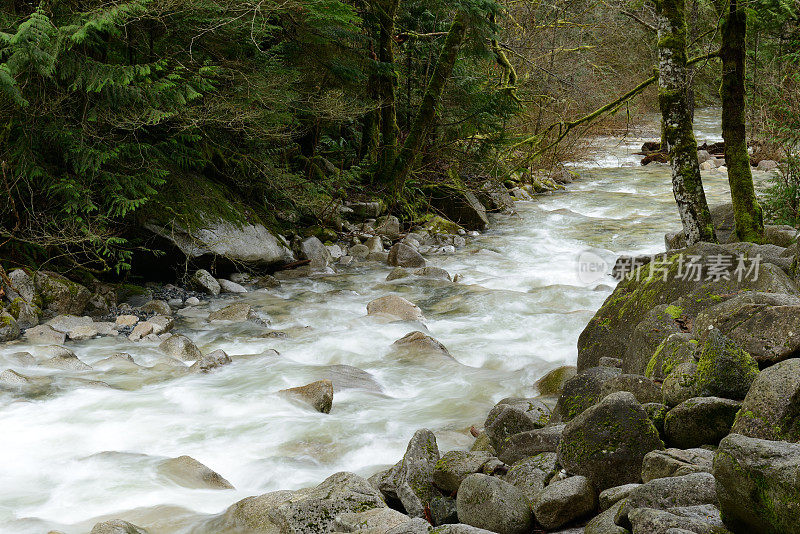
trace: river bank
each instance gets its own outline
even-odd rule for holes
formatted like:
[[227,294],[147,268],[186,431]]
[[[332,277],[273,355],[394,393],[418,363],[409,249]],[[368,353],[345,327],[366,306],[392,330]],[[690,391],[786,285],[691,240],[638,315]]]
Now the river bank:
[[[57,528],[67,532],[85,532],[91,522],[106,514],[127,518],[157,532],[179,531],[249,495],[315,485],[335,471],[351,471],[366,477],[399,459],[417,428],[434,428],[441,451],[470,447],[470,426],[483,422],[490,407],[505,396],[531,396],[533,383],[551,369],[576,362],[577,336],[611,291],[616,281],[606,276],[587,282],[579,277],[577,253],[588,249],[611,264],[620,253],[648,253],[663,250],[663,233],[678,225],[665,168],[598,167],[584,169],[584,180],[530,203],[517,203],[517,216],[498,217],[488,233],[472,238],[458,254],[431,256],[431,263],[459,276],[459,283],[411,277],[385,282],[392,267],[368,263],[334,276],[284,280],[279,288],[227,296],[176,314],[175,332],[188,335],[205,354],[223,348],[234,362],[208,374],[177,374],[167,367],[155,341],[134,345],[107,337],[70,344],[80,360],[94,367],[114,352],[129,351],[139,368],[80,372],[77,377],[104,380],[113,388],[69,390],[26,400],[6,396],[0,419],[11,437],[4,448],[10,456],[26,458],[4,472],[4,521],[17,532]],[[399,294],[421,307],[427,332],[445,345],[456,361],[393,356],[392,343],[420,325],[379,321],[365,316],[367,303],[388,294]],[[366,372],[381,391],[362,387],[335,393],[331,414],[324,415],[276,396],[277,391],[317,380],[334,365],[348,365]],[[184,487],[158,473],[160,460],[189,454],[221,474],[237,489],[219,491]],[[216,325],[207,321],[209,313],[235,302],[246,302],[271,320],[268,327],[250,322]],[[708,174],[711,202],[725,199],[725,176]],[[22,344],[3,350],[3,359],[30,347]],[[165,505],[181,507],[124,513],[131,509]],[[286,337],[262,337],[271,331],[285,332]],[[47,375],[31,366],[23,373]]]

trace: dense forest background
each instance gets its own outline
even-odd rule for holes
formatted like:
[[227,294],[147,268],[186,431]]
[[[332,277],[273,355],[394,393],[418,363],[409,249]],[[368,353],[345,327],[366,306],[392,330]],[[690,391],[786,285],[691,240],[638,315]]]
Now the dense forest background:
[[[275,231],[323,232],[330,227],[342,199],[379,198],[406,222],[421,220],[427,212],[430,187],[472,188],[487,180],[524,182],[587,150],[587,135],[602,129],[624,129],[639,115],[657,110],[655,84],[640,85],[653,75],[657,60],[654,7],[648,2],[611,0],[496,1],[381,0],[129,0],[4,0],[0,11],[0,254],[9,266],[75,262],[95,272],[117,275],[129,270],[133,251],[143,246],[140,233],[144,221],[176,218],[189,227],[200,210],[222,217],[257,219]],[[757,154],[784,162],[784,170],[766,201],[767,212],[782,222],[797,223],[798,171],[796,152],[800,139],[800,8],[794,0],[756,0],[745,4],[748,15],[746,97],[749,136]],[[690,58],[719,49],[719,10],[710,2],[686,0]],[[692,98],[696,106],[719,106],[720,66],[711,57],[692,65]]]

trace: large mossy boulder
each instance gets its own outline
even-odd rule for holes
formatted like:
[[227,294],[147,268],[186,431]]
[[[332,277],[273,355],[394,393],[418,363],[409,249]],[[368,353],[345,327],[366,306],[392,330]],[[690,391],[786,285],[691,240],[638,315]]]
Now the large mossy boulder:
[[609,380],[620,375],[621,369],[608,367],[593,367],[580,372],[565,383],[553,412],[552,422],[568,422],[602,399],[603,386]]
[[724,522],[735,532],[745,533],[796,534],[800,525],[800,444],[756,439],[735,434],[731,434],[721,442],[714,461],[714,475]]
[[42,311],[51,316],[62,315],[83,315],[91,298],[91,294],[87,288],[80,284],[72,281],[61,275],[48,271],[38,271],[33,276],[36,291],[41,302]]
[[[667,305],[676,306],[667,313],[681,320],[684,325],[691,321],[701,310],[729,299],[745,291],[756,291],[774,293],[797,294],[797,288],[785,272],[772,264],[760,264],[759,269],[738,277],[736,270],[739,266],[738,258],[722,245],[700,243],[679,251],[657,256],[654,261],[624,278],[579,336],[578,370],[583,370],[597,365],[601,357],[626,355],[632,343],[635,330],[655,307]],[[633,369],[631,364],[622,363],[628,373],[643,374],[650,358],[639,361],[641,369]],[[694,267],[689,270],[689,257],[698,257]],[[746,270],[753,266],[753,260],[746,260],[743,265]],[[665,338],[673,332],[665,332]]]
[[726,301],[706,309],[699,314],[695,321],[695,330],[701,333],[715,327],[752,355],[761,367],[773,364],[791,357],[800,352],[800,298],[792,294],[780,294],[757,292],[750,292],[738,295]]
[[482,467],[494,457],[486,451],[476,451],[472,452],[464,451],[450,451],[445,454],[436,462],[432,476],[432,481],[435,486],[443,491],[451,493],[457,491],[462,481],[469,475],[480,472]]
[[670,335],[659,344],[652,356],[645,370],[645,376],[652,379],[663,381],[671,372],[676,366],[682,363],[693,362],[699,343],[692,334],[686,333],[676,333]]
[[539,401],[534,401],[530,403],[513,403],[501,401],[490,411],[484,424],[486,434],[495,450],[501,450],[507,439],[513,435],[543,427],[547,424],[549,417],[549,409]]
[[605,397],[600,403],[588,409],[566,424],[558,448],[558,460],[568,473],[585,476],[590,479],[598,491],[625,484],[639,482],[642,463],[645,455],[651,451],[663,448],[663,444],[656,429],[645,411],[632,394],[627,392],[618,392]]
[[762,371],[753,383],[743,402],[732,430],[735,433],[755,438],[796,442],[800,441],[800,358],[793,358],[779,363]]
[[743,400],[759,373],[758,365],[753,357],[716,329],[711,329],[707,334],[697,366],[697,373],[695,383],[697,396],[712,396],[738,400]]
[[462,187],[456,187],[451,185],[437,184],[426,189],[431,205],[452,221],[467,229],[474,230],[484,230],[489,223],[485,208],[476,195]]
[[523,459],[545,452],[556,452],[565,425],[555,425],[519,433],[511,436],[504,442],[503,446],[498,452],[498,458],[506,464],[511,465]]
[[737,413],[742,403],[728,399],[716,397],[699,397],[686,400],[668,412],[665,419],[664,427],[668,445],[684,449],[709,445],[716,446],[723,438],[729,434]]
[[10,314],[0,309],[0,342],[5,342],[12,341],[20,337],[21,331],[16,319]]
[[663,341],[670,336],[682,332],[682,326],[677,322],[683,315],[683,310],[679,307],[668,304],[663,304],[653,308],[646,313],[635,327],[625,353],[621,355],[623,372],[634,374],[644,374],[653,355]]
[[[154,200],[148,204],[141,215],[144,221],[143,227],[158,239],[163,248],[177,253],[166,258],[166,263],[176,265],[187,260],[198,265],[237,269],[244,265],[256,268],[272,267],[294,261],[294,256],[284,241],[267,229],[268,221],[246,205],[236,193],[216,182],[200,175],[185,175],[175,174],[166,188],[162,189]],[[151,261],[155,269],[164,269],[165,258],[161,257]]]
[[654,479],[673,477],[702,472],[712,472],[714,452],[710,450],[701,448],[681,449],[670,448],[665,450],[652,451],[645,456],[642,467],[642,481],[646,483]]

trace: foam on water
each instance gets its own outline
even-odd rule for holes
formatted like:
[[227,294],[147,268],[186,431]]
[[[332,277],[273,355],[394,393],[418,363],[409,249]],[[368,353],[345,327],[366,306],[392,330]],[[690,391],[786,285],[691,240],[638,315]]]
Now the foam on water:
[[[583,171],[583,179],[561,192],[518,205],[517,215],[496,217],[489,232],[473,240],[455,255],[430,257],[430,262],[462,276],[459,284],[408,279],[386,283],[388,268],[367,264],[342,274],[319,279],[286,281],[280,289],[251,293],[242,297],[270,316],[273,329],[287,331],[287,339],[265,339],[257,326],[207,324],[208,309],[187,310],[176,329],[190,336],[205,352],[222,348],[235,362],[210,374],[173,377],[169,369],[103,373],[93,371],[72,375],[107,381],[113,388],[61,388],[30,399],[0,392],[0,532],[42,532],[55,527],[70,533],[84,532],[98,516],[122,517],[145,522],[157,532],[180,532],[200,514],[219,512],[245,496],[315,484],[337,471],[346,470],[368,475],[399,460],[413,431],[424,426],[437,432],[441,449],[469,446],[469,425],[481,424],[492,404],[505,396],[533,394],[532,383],[550,369],[575,362],[577,336],[615,284],[608,275],[586,283],[578,275],[578,254],[588,249],[611,264],[619,253],[651,253],[663,248],[663,233],[678,226],[667,166],[621,167],[641,141],[609,139],[607,158]],[[420,325],[386,324],[364,316],[368,301],[393,292],[421,305],[428,332],[445,344],[458,362],[441,359],[402,359],[389,350],[394,341]],[[330,415],[319,414],[275,395],[278,390],[319,379],[329,365],[351,365],[370,373],[383,392],[353,389],[337,392]],[[184,488],[160,476],[154,466],[162,459],[187,454],[204,463],[231,481],[237,490],[217,491]],[[90,365],[120,350],[132,354],[138,364],[152,366],[163,359],[154,346],[104,338],[70,345]],[[52,370],[24,368],[8,359],[12,352],[38,349],[19,344],[0,348],[0,365],[28,375],[50,375]],[[704,175],[711,203],[724,201],[728,191],[725,175]],[[162,511],[124,511],[162,505],[180,506],[190,512]],[[704,134],[719,128],[709,117],[700,116]],[[227,305],[232,298],[212,301],[212,310]]]

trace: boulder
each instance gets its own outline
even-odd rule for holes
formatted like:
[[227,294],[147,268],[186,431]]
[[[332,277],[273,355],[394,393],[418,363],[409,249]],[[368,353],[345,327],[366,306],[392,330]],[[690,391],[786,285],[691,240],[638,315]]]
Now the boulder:
[[535,382],[534,386],[541,395],[558,395],[563,391],[565,384],[577,374],[577,368],[574,366],[561,366],[550,371]]
[[174,327],[174,321],[171,316],[161,315],[156,315],[147,320],[153,327],[152,333],[159,335],[169,331]]
[[366,245],[360,244],[356,244],[349,248],[348,252],[350,256],[359,261],[363,261],[367,259],[370,254],[370,250]]
[[622,358],[622,368],[624,373],[639,374],[644,374],[653,354],[664,340],[671,335],[682,332],[681,327],[677,322],[683,315],[683,308],[670,304],[663,304],[653,308],[643,315],[634,329],[630,341]]
[[[456,500],[455,497],[436,495],[431,501],[429,507],[431,523],[434,525],[441,525],[458,523]],[[464,525],[464,527],[477,530],[475,527],[471,527]]]
[[601,400],[603,385],[606,381],[621,374],[621,370],[616,368],[602,367],[594,367],[583,371],[567,381],[553,411],[553,422],[566,422],[572,419]]
[[638,402],[643,404],[648,403],[657,403],[662,401],[662,392],[660,386],[646,377],[641,375],[625,374],[620,375],[614,376],[604,382],[601,388],[600,398],[619,391],[626,391],[632,393]]
[[491,181],[486,181],[475,194],[478,199],[487,211],[496,212],[511,212],[514,208],[514,201],[505,186],[499,183]]
[[40,308],[34,304],[28,303],[20,297],[17,297],[10,302],[8,306],[8,313],[14,318],[21,329],[25,329],[33,327],[39,324],[39,320],[41,313]]
[[188,281],[188,286],[194,290],[214,296],[219,295],[221,290],[219,283],[216,280],[209,272],[203,269],[198,269]]
[[699,343],[692,334],[686,333],[675,333],[666,337],[658,346],[654,352],[645,370],[645,376],[652,379],[663,381],[677,365],[684,363],[690,363],[695,361],[694,355],[698,347]]
[[386,276],[386,281],[391,281],[406,278],[412,275],[411,271],[402,267],[396,267]]
[[632,525],[633,534],[674,534],[676,530],[680,532],[687,532],[695,534],[725,534],[725,529],[713,522],[714,518],[708,517],[709,521],[678,514],[672,512],[647,508],[639,508],[629,512],[629,518]]
[[216,280],[221,287],[221,292],[227,293],[240,294],[247,293],[247,289],[243,286],[230,280],[221,278]]
[[244,499],[233,504],[221,515],[211,519],[203,527],[205,532],[259,532],[274,533],[287,532],[299,534],[314,534],[331,531],[336,517],[342,514],[361,512],[376,508],[386,508],[386,505],[378,491],[371,487],[367,480],[352,473],[340,472],[329,477],[318,486],[297,491],[279,491]]
[[615,519],[620,509],[624,502],[624,500],[616,503],[609,508],[593,518],[585,527],[584,534],[631,534],[629,530],[617,525]]
[[789,248],[792,244],[797,242],[798,230],[791,226],[787,225],[764,225],[764,243],[770,244],[784,248]]
[[599,404],[588,409],[566,424],[558,448],[559,463],[568,473],[587,476],[599,491],[624,484],[639,482],[643,457],[650,451],[663,448],[663,444],[656,429],[641,406],[632,394],[627,392],[618,392],[605,397]]
[[777,294],[758,292],[740,294],[715,306],[708,308],[699,314],[695,322],[696,331],[703,332],[716,328],[751,355],[762,367],[773,364],[796,355],[800,350],[800,298],[792,294]]
[[667,405],[659,403],[646,403],[641,405],[645,410],[650,420],[659,432],[659,434],[663,436],[664,430],[664,422],[669,409]]
[[144,321],[139,323],[134,327],[132,332],[128,337],[129,340],[134,341],[138,341],[147,336],[153,333],[154,329],[154,324],[148,321]]
[[718,505],[714,476],[709,473],[693,473],[687,475],[654,479],[633,490],[623,502],[616,519],[617,524],[627,527],[627,518],[630,511],[640,508],[649,508],[657,510],[666,510],[676,507],[683,507],[709,504]]
[[364,244],[368,248],[370,253],[377,253],[384,252],[384,247],[382,238],[379,236],[372,236],[366,240]]
[[33,277],[36,291],[41,300],[41,309],[51,315],[82,315],[86,309],[92,294],[85,287],[58,274],[47,271],[40,271],[35,273]]
[[91,317],[85,316],[80,317],[73,315],[58,315],[45,323],[53,328],[54,330],[68,334],[75,329],[79,327],[91,325],[93,321]]
[[400,237],[401,227],[399,219],[395,216],[389,216],[381,217],[376,220],[374,230],[375,234],[386,237],[391,240],[394,240]]
[[412,247],[402,242],[394,244],[389,252],[387,263],[392,266],[406,267],[411,268],[418,268],[425,267],[426,261],[420,253]]
[[626,498],[637,488],[642,485],[638,483],[633,483],[609,488],[600,493],[598,499],[599,506],[601,510],[607,510],[617,503]]
[[425,267],[416,270],[412,273],[418,277],[439,280],[448,281],[452,281],[453,279],[448,271],[442,268],[433,266]]
[[333,532],[361,532],[366,531],[374,533],[384,533],[400,525],[409,521],[409,517],[397,511],[387,508],[375,508],[361,512],[350,512],[337,515],[333,524]]
[[[625,355],[632,342],[634,332],[639,324],[654,308],[664,305],[675,305],[672,315],[690,320],[702,310],[730,298],[743,291],[756,291],[791,294],[798,292],[793,282],[780,268],[770,264],[761,264],[756,274],[754,269],[749,275],[740,277],[735,274],[739,266],[736,256],[723,246],[709,243],[700,243],[674,253],[656,256],[649,266],[636,271],[641,276],[630,276],[621,281],[580,335],[578,345],[578,371],[596,366],[602,356]],[[689,256],[698,256],[697,268],[688,269]],[[644,361],[643,368],[635,370],[626,367],[627,372],[643,373],[652,353]],[[753,268],[753,260],[746,260],[743,265],[745,269]],[[730,265],[726,267],[724,261],[729,261]]]
[[776,161],[772,160],[760,160],[756,168],[760,171],[771,171],[777,169],[779,165]]
[[8,273],[8,278],[12,285],[3,284],[7,298],[12,301],[20,297],[26,303],[38,306],[39,302],[37,298],[36,289],[34,278],[22,269],[14,269]]
[[533,502],[536,495],[544,489],[547,483],[557,470],[557,454],[551,452],[546,453],[542,453],[522,459],[512,465],[503,477],[505,481],[510,483],[522,491],[528,501]]
[[543,427],[547,421],[547,417],[541,418],[541,410],[534,410],[532,414],[519,407],[507,404],[500,403],[493,408],[488,415],[484,424],[486,433],[489,438],[492,445],[496,450],[502,450],[507,439],[513,435]]
[[41,366],[70,371],[85,371],[93,369],[92,367],[80,360],[75,353],[65,347],[53,345],[42,349],[39,355],[44,359],[40,363]]
[[420,321],[424,319],[422,312],[419,307],[402,297],[395,295],[388,295],[371,301],[367,306],[367,314],[371,316],[377,315],[390,317],[398,320],[409,321]]
[[318,381],[302,386],[281,390],[279,393],[284,396],[299,400],[309,405],[319,412],[329,414],[332,406],[334,392],[332,382],[326,379]]
[[159,463],[158,468],[159,473],[177,484],[184,487],[196,489],[234,489],[233,485],[219,474],[193,458],[185,455],[174,458],[170,458]]
[[48,325],[39,325],[25,330],[24,337],[27,342],[34,344],[63,344],[66,339],[66,335],[62,332],[57,331]]
[[697,396],[714,396],[737,400],[743,400],[758,374],[758,364],[749,354],[716,329],[708,331],[698,363],[695,384]]
[[798,498],[800,483],[800,445],[779,441],[769,441],[732,434],[721,441],[714,460],[714,474],[720,507],[726,525],[735,532],[759,532],[779,534],[795,534],[800,524],[800,502]]
[[128,328],[136,325],[140,320],[138,316],[134,315],[121,315],[116,317],[115,322],[115,326],[122,328]]
[[800,358],[792,358],[779,363],[762,371],[753,383],[743,402],[731,432],[754,438],[795,442],[800,441]]
[[647,482],[660,478],[680,476],[694,473],[711,472],[714,453],[708,449],[696,448],[686,450],[670,448],[662,451],[652,451],[645,456],[642,467],[642,481]]
[[311,271],[326,271],[331,260],[330,254],[322,242],[316,237],[310,237],[300,242],[301,258],[310,261],[310,267]]
[[91,534],[149,534],[146,530],[124,520],[115,519],[95,524],[90,533]]
[[149,230],[173,243],[180,251],[190,259],[218,263],[220,259],[239,266],[243,264],[255,267],[268,267],[289,263],[294,259],[290,250],[274,235],[261,224],[241,223],[221,219],[200,213],[203,222],[190,230],[182,227],[173,221],[167,225],[159,225],[151,222],[143,225]]
[[202,359],[202,354],[199,349],[190,339],[185,336],[177,334],[173,334],[161,342],[158,348],[162,353],[184,361],[193,361]]
[[392,345],[392,349],[400,355],[409,359],[418,359],[428,356],[442,356],[448,359],[453,360],[452,356],[444,345],[434,338],[419,331],[414,331],[395,341]]
[[533,515],[529,505],[522,492],[512,485],[497,478],[481,474],[474,474],[467,477],[462,483],[457,496],[457,508],[459,521],[468,525],[500,534],[527,534],[533,527]]
[[465,228],[471,230],[484,230],[489,224],[486,209],[472,192],[467,191],[448,186],[436,186],[430,190],[430,203],[447,218]]
[[424,517],[426,508],[437,493],[433,485],[433,478],[436,466],[440,459],[439,452],[435,436],[430,430],[422,429],[416,432],[410,441],[403,459],[379,479],[378,488],[386,495],[399,500],[408,514],[413,517]]
[[708,445],[716,446],[730,431],[737,413],[742,403],[728,399],[716,397],[699,397],[689,399],[670,410],[666,417],[664,426],[667,443],[672,446],[684,449]]
[[564,429],[566,425],[555,425],[511,435],[504,443],[502,448],[497,455],[500,460],[506,464],[511,465],[525,458],[537,455],[544,452],[556,452]]
[[551,484],[538,494],[533,503],[533,510],[536,520],[547,530],[555,529],[589,514],[597,508],[597,497],[590,481],[584,476],[574,476]]
[[449,493],[456,492],[462,481],[469,475],[480,472],[483,465],[494,457],[487,452],[483,451],[470,452],[464,451],[450,451],[445,454],[436,462],[432,477],[433,484],[438,488]]
[[206,373],[225,365],[232,363],[231,359],[225,351],[221,349],[218,349],[208,354],[202,356],[189,368],[191,372],[198,373]]
[[258,318],[257,317],[250,304],[243,302],[237,302],[215,311],[209,314],[208,321],[219,321],[242,322]]
[[696,396],[697,364],[693,361],[691,362],[683,363],[676,366],[665,379],[662,385],[663,400],[665,405],[673,407],[687,400]]
[[143,312],[150,314],[154,314],[158,315],[169,316],[172,314],[172,309],[166,301],[162,300],[151,300],[143,305],[141,308]]
[[10,314],[4,311],[0,311],[0,342],[5,342],[12,341],[20,337],[21,330],[15,318]]

